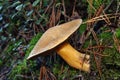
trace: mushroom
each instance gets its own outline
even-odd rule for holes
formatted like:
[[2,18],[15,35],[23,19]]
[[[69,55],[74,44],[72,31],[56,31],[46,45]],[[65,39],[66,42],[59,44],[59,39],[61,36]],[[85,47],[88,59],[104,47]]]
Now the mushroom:
[[67,40],[69,37],[71,35],[78,29],[82,22],[82,19],[75,19],[77,20],[73,20],[69,22],[59,25],[56,26],[48,29],[41,37],[38,41],[36,45],[35,45],[33,49],[29,55],[27,59],[30,59],[46,53],[49,53],[49,51],[55,50],[59,56],[60,55],[70,66],[75,68],[78,69],[88,72],[90,71],[90,67],[89,60],[90,56],[79,52],[70,45],[67,41]]

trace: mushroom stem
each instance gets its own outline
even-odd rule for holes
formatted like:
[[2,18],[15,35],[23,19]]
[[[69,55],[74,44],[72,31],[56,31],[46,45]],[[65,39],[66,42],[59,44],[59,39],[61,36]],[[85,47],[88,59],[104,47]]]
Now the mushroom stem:
[[63,43],[57,47],[56,51],[69,65],[77,69],[78,69],[88,72],[90,71],[90,67],[89,60],[90,56],[85,54],[83,54],[74,49],[68,42],[65,42]]

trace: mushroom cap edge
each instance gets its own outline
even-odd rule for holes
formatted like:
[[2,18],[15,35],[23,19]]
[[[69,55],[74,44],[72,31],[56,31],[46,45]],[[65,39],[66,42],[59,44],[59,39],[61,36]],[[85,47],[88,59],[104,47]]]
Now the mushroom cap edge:
[[48,29],[41,37],[36,44],[29,55],[27,59],[32,59],[30,58],[37,57],[38,55],[42,55],[41,54],[46,52],[54,48],[58,45],[65,41],[70,35],[71,35],[78,29],[82,22],[82,19],[77,19],[70,21],[66,23],[64,23],[60,25],[58,25]]

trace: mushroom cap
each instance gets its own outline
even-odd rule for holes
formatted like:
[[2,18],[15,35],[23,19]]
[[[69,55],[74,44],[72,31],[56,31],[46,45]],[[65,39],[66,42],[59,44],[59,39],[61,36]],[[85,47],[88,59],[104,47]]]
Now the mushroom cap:
[[82,22],[82,19],[77,19],[73,20],[69,22],[59,25],[56,26],[48,29],[41,37],[38,41],[29,55],[27,59],[32,59],[30,58],[36,57],[42,54],[43,54],[48,51],[54,48],[63,42],[73,33],[78,29]]

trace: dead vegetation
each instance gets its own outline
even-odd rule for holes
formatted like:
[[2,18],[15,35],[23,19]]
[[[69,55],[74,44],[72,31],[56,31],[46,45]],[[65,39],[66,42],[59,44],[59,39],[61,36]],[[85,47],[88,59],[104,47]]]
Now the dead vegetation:
[[[12,80],[10,79],[17,80],[24,80],[22,79],[31,80],[36,80],[39,76],[40,80],[44,80],[42,79],[49,80],[76,80],[80,79],[85,80],[100,80],[100,79],[104,80],[108,79],[119,80],[120,78],[120,72],[117,71],[120,69],[120,61],[119,63],[120,55],[120,1],[118,0],[107,0],[103,1],[99,0],[84,0],[86,1],[80,0],[50,0],[52,1],[46,0],[38,0],[34,1],[30,0],[28,1],[24,1],[20,0],[19,5],[14,5],[15,1],[9,0],[8,3],[3,4],[5,5],[9,4],[8,8],[4,7],[3,6],[4,10],[0,8],[3,19],[0,24],[1,28],[0,29],[2,30],[0,33],[1,37],[0,44],[0,55],[0,79],[3,80]],[[40,32],[41,33],[45,32],[49,28],[62,23],[67,22],[77,18],[81,18],[84,20],[78,31],[73,34],[70,38],[70,42],[75,48],[81,52],[92,55],[91,56],[91,72],[89,73],[85,73],[81,71],[74,70],[74,69],[67,66],[65,62],[60,63],[62,59],[54,53],[54,55],[47,56],[44,58],[38,58],[36,62],[33,64],[38,64],[33,66],[30,62],[28,62],[25,60],[28,55],[30,51],[26,52],[30,48],[29,45],[33,36],[34,36]],[[53,63],[57,64],[53,66],[57,67],[56,68],[52,70],[51,67],[52,62]],[[39,69],[35,69],[40,66],[40,76],[39,73]],[[31,65],[32,67],[33,68],[27,70]],[[46,67],[50,67],[49,71]],[[21,9],[20,5],[23,5]],[[20,64],[24,62],[26,64]],[[8,15],[10,15],[11,13],[12,17]],[[44,66],[41,66],[43,64],[44,62]],[[58,63],[55,61],[59,61]],[[18,71],[15,69],[19,69]],[[29,4],[26,3],[29,2]],[[17,66],[20,65],[20,67]],[[14,79],[12,78],[15,77]]]

